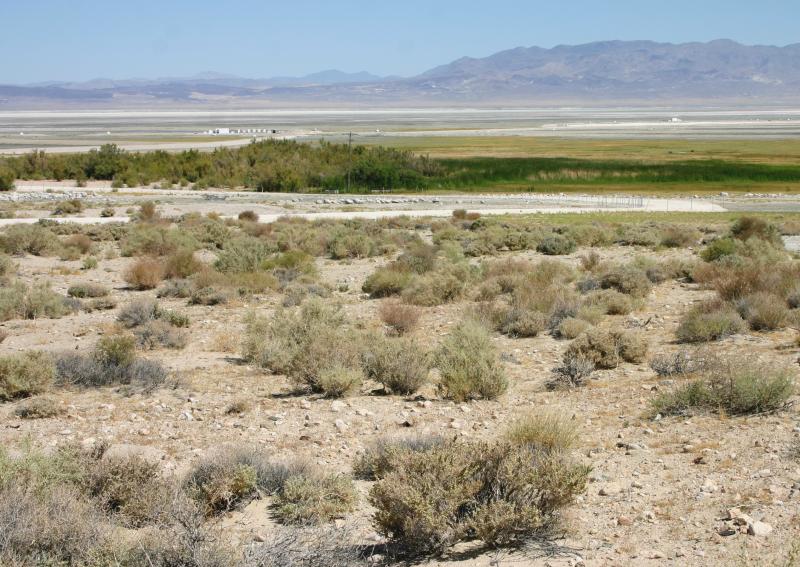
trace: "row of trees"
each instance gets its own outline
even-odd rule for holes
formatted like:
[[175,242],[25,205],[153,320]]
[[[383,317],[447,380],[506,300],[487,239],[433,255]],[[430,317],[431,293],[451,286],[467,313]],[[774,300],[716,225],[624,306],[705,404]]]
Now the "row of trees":
[[343,189],[347,186],[348,171],[352,187],[357,189],[408,188],[425,185],[426,179],[440,174],[440,166],[433,160],[404,151],[384,148],[348,147],[347,145],[322,142],[313,145],[287,141],[270,140],[257,142],[236,149],[220,148],[208,153],[190,149],[175,154],[162,151],[141,152],[125,152],[112,143],[84,154],[50,154],[40,151],[0,160],[0,184],[6,177],[13,186],[13,179],[75,179],[80,183],[86,180],[111,180],[117,185],[137,186],[159,182],[199,187],[247,187],[262,191],[297,191],[308,188]]

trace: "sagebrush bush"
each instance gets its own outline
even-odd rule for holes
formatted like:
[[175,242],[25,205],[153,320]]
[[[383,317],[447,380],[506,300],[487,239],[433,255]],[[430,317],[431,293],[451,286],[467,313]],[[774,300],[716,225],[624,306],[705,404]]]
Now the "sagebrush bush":
[[429,354],[415,341],[404,338],[387,338],[380,336],[373,336],[368,342],[363,354],[363,364],[366,376],[380,383],[388,392],[405,395],[413,394],[426,383],[431,363]]
[[641,298],[645,297],[651,292],[651,283],[644,271],[631,265],[627,265],[614,268],[604,273],[600,279],[600,285],[605,289],[614,289],[620,292],[634,297]]
[[435,364],[439,370],[440,376],[439,389],[445,397],[460,401],[475,399],[495,399],[508,389],[508,381],[494,346],[486,329],[474,321],[464,321],[455,327],[442,343],[435,356]]
[[586,381],[597,368],[594,358],[578,351],[568,351],[563,356],[561,365],[553,369],[551,374],[551,378],[547,385],[550,389],[578,387],[584,385]]
[[395,334],[400,335],[404,335],[412,331],[417,327],[421,314],[418,308],[393,299],[387,299],[382,302],[379,308],[379,316],[382,322]]
[[80,307],[71,303],[67,298],[52,291],[48,282],[40,283],[30,287],[19,281],[0,288],[0,320],[4,321],[17,318],[29,319],[48,318],[59,318],[75,310]]
[[251,210],[246,210],[238,213],[238,220],[242,221],[251,222],[258,222],[259,218],[258,214]]
[[365,448],[364,452],[355,459],[353,465],[354,476],[363,480],[377,480],[392,470],[392,462],[398,453],[409,451],[418,452],[424,452],[434,447],[443,445],[446,441],[444,437],[437,435],[422,435],[418,434],[407,436],[390,436],[378,438]]
[[592,325],[587,321],[578,318],[568,317],[561,321],[556,330],[556,335],[557,337],[570,340],[575,338],[589,329]]
[[14,411],[15,415],[23,419],[44,419],[58,416],[65,413],[65,408],[55,400],[46,396],[36,396],[20,402]]
[[707,301],[699,304],[688,311],[681,320],[676,331],[677,338],[680,342],[693,343],[715,341],[725,337],[743,332],[746,327],[745,322],[733,307],[719,301]]
[[564,355],[564,362],[574,358],[583,358],[592,362],[595,367],[608,369],[615,368],[623,361],[634,363],[639,363],[643,361],[648,349],[647,341],[638,332],[619,330],[610,330],[591,328],[575,339],[568,347]]
[[435,306],[456,300],[462,296],[467,289],[474,276],[472,268],[463,262],[456,264],[447,264],[433,271],[414,277],[402,291],[402,296],[405,301],[412,304],[422,306]]
[[673,353],[669,353],[655,356],[651,359],[650,364],[651,369],[655,371],[658,376],[665,377],[688,374],[695,371],[698,367],[698,360],[689,352],[685,350],[681,350]]
[[325,522],[341,517],[353,510],[357,501],[357,493],[351,479],[342,475],[329,476],[313,475],[294,475],[287,479],[282,488],[277,494],[275,505],[275,516],[285,524],[313,524]]
[[584,304],[591,307],[598,307],[604,314],[611,315],[626,315],[633,311],[634,304],[630,296],[614,289],[603,289],[588,294],[584,300]]
[[117,321],[123,326],[129,329],[144,325],[160,317],[161,315],[161,310],[157,302],[149,299],[136,300],[128,304],[121,308],[117,316]]
[[752,330],[761,331],[771,331],[783,328],[788,320],[788,311],[786,301],[778,296],[765,292],[759,292],[754,294],[747,296],[738,301],[736,306],[741,316],[745,319]]
[[56,235],[49,229],[39,224],[31,225],[18,224],[7,227],[0,235],[0,247],[5,252],[12,255],[22,255],[26,253],[38,256],[45,256],[55,254],[61,247],[61,243]]
[[84,209],[84,203],[79,199],[71,199],[59,202],[58,202],[52,213],[54,215],[63,215],[76,214],[82,212]]
[[68,289],[67,294],[72,297],[79,298],[98,298],[107,296],[110,292],[109,288],[101,284],[89,283],[72,284]]
[[169,322],[164,320],[152,321],[134,329],[133,333],[136,338],[137,344],[140,348],[151,350],[156,348],[183,349],[188,343],[188,336],[185,330],[178,328]]
[[546,255],[568,255],[574,252],[576,248],[576,242],[570,238],[560,235],[552,235],[542,240],[536,247],[537,251]]
[[214,515],[237,508],[256,496],[258,485],[258,478],[256,469],[252,462],[255,459],[267,459],[263,455],[243,449],[226,448],[209,454],[194,464],[183,480],[183,488],[190,497],[199,503],[206,515]]
[[190,249],[179,249],[168,256],[164,261],[162,270],[163,278],[172,279],[183,278],[187,278],[200,270],[202,266],[201,262],[196,259],[194,255],[194,250]]
[[560,452],[548,453],[507,443],[468,445],[455,441],[426,450],[399,452],[392,460],[391,470],[370,489],[370,502],[376,509],[374,522],[377,529],[406,550],[419,553],[441,553],[461,541],[478,540],[492,547],[521,543],[544,532],[558,522],[559,511],[571,502],[584,488],[590,468],[572,462]]
[[10,400],[35,395],[45,392],[53,382],[55,374],[55,369],[53,361],[49,354],[37,351],[29,351],[20,354],[10,355],[0,357],[0,400]]
[[314,372],[313,378],[309,374],[309,378],[314,381],[310,384],[313,390],[323,393],[326,397],[337,398],[344,397],[355,392],[360,388],[364,376],[362,370],[342,365],[332,364],[334,365],[325,365],[318,371]]
[[135,289],[140,290],[155,289],[164,278],[164,268],[161,262],[155,258],[144,257],[134,262],[125,272],[124,277],[125,281]]
[[657,397],[653,402],[653,413],[665,415],[682,415],[696,411],[708,411],[722,413],[729,415],[741,415],[768,412],[781,409],[794,392],[795,372],[786,365],[767,364],[751,356],[735,355],[709,357],[704,361],[699,370],[700,378],[684,384]]

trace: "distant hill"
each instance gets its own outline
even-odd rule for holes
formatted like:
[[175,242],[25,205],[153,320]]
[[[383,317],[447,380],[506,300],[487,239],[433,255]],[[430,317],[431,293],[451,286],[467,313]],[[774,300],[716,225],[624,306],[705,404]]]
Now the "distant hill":
[[743,45],[727,39],[702,43],[669,44],[646,41],[610,41],[550,48],[521,47],[504,51],[482,58],[465,57],[410,78],[382,77],[365,72],[348,73],[332,69],[300,77],[246,78],[211,72],[190,77],[119,80],[101,79],[80,83],[44,83],[22,86],[0,86],[0,108],[58,105],[117,105],[151,103],[204,103],[347,104],[351,103],[390,104],[467,104],[569,102],[608,104],[625,101],[648,103],[730,101],[759,104],[800,102],[800,43],[783,47]]

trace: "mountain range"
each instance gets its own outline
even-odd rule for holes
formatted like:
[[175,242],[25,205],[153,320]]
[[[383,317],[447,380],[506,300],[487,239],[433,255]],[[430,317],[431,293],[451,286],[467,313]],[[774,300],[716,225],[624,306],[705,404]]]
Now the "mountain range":
[[733,101],[757,103],[800,102],[800,43],[781,47],[744,45],[728,40],[717,40],[705,43],[670,44],[647,41],[609,41],[549,48],[523,47],[507,50],[482,58],[465,57],[412,77],[384,77],[364,72],[352,73],[330,70],[299,77],[251,79],[218,73],[204,73],[196,76],[120,80],[100,79],[79,83],[54,82],[20,86],[0,84],[0,109],[49,106],[119,106],[129,104],[316,104],[523,104],[553,102],[586,103],[700,101]]

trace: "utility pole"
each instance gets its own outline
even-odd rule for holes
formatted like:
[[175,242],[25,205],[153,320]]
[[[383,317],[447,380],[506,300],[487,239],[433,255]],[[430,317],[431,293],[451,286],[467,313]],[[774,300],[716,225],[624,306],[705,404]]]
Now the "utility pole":
[[347,183],[347,193],[350,193],[351,177],[352,152],[352,132],[349,132],[348,137],[348,160]]

